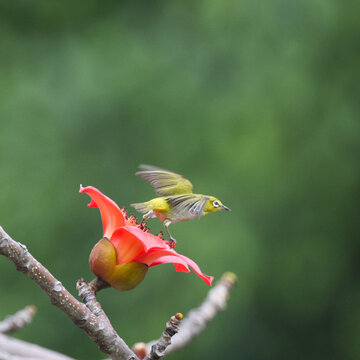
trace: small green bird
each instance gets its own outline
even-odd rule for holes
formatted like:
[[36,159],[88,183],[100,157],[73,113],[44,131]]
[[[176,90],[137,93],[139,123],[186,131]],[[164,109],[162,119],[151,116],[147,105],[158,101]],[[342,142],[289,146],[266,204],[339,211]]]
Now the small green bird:
[[140,165],[139,168],[144,170],[135,173],[140,177],[147,181],[155,188],[155,192],[160,196],[144,203],[137,203],[131,204],[136,210],[144,214],[143,219],[145,220],[152,217],[156,217],[162,221],[168,234],[170,247],[174,247],[176,241],[171,235],[168,228],[170,224],[194,219],[216,211],[223,210],[231,211],[230,209],[222,204],[220,200],[213,196],[198,194],[193,194],[193,186],[190,181],[185,178],[181,175],[168,170],[148,165]]

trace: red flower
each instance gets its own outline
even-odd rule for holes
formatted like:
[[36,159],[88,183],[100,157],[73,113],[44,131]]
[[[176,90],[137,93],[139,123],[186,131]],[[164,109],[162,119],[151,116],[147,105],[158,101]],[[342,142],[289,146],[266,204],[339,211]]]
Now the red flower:
[[158,236],[153,235],[142,225],[137,224],[136,220],[133,216],[127,217],[126,212],[120,209],[115,202],[103,194],[97,189],[91,186],[85,187],[80,186],[80,192],[86,193],[91,197],[91,201],[88,206],[91,207],[99,207],[103,225],[103,238],[94,246],[89,259],[91,269],[94,274],[107,282],[116,289],[123,290],[129,290],[137,286],[143,279],[149,267],[167,263],[174,263],[175,271],[190,272],[189,267],[210,286],[214,277],[203,275],[200,269],[195,262],[171,249],[167,243]]

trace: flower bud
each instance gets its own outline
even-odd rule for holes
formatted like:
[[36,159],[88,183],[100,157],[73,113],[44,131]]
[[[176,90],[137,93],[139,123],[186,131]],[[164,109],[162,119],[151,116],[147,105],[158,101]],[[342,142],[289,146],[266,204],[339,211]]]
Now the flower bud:
[[111,242],[106,238],[102,238],[94,247],[91,252],[89,259],[90,267],[94,274],[108,283],[115,288],[123,291],[135,288],[144,278],[148,269],[148,265],[137,262],[131,262],[119,265],[116,264],[117,257],[115,248]]
[[134,345],[132,349],[139,359],[141,360],[145,358],[147,354],[146,344],[143,342],[139,342],[135,344]]

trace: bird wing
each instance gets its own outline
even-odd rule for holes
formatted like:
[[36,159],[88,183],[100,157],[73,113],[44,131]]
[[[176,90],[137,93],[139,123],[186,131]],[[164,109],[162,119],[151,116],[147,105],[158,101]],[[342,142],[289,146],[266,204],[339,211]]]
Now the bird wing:
[[190,181],[185,178],[181,175],[168,170],[148,165],[140,165],[139,168],[146,170],[144,171],[135,172],[137,176],[139,176],[150,183],[155,189],[155,192],[160,196],[168,196],[192,193],[193,187]]
[[203,213],[204,208],[206,204],[209,199],[209,197],[203,195],[191,194],[181,194],[183,195],[173,196],[165,199],[170,203],[172,207],[171,212],[171,216],[172,220],[185,219],[200,217]]

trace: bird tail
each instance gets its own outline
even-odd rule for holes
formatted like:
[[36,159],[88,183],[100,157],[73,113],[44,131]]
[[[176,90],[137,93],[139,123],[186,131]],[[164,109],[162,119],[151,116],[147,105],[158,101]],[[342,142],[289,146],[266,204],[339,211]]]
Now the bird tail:
[[149,211],[150,209],[149,210],[149,205],[145,203],[134,203],[129,205],[131,206],[137,210],[137,211],[141,213],[145,213]]

